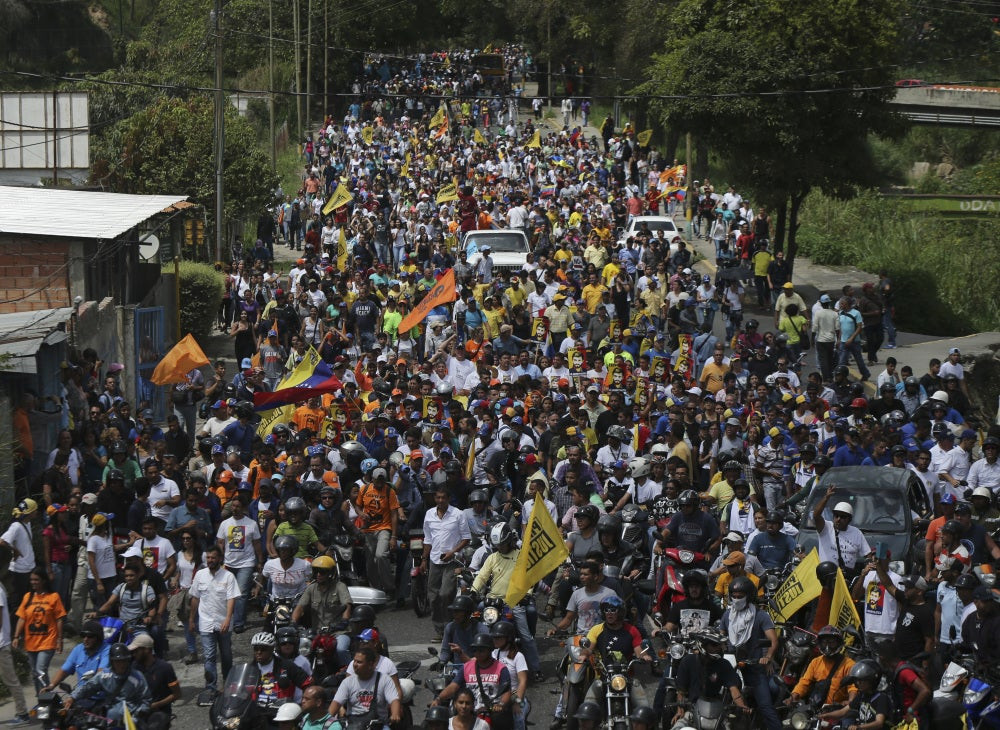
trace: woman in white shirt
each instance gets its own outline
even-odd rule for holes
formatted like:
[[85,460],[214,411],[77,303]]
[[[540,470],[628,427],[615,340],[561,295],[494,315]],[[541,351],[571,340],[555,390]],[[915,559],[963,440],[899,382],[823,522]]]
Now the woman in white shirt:
[[512,686],[511,700],[514,704],[513,713],[514,726],[515,730],[525,730],[527,716],[530,711],[530,706],[526,694],[528,678],[528,668],[525,657],[518,649],[516,637],[517,633],[514,625],[506,621],[500,621],[492,626],[491,633],[495,648],[493,656],[501,661],[507,668],[511,678]]
[[189,665],[197,662],[197,638],[190,630],[189,623],[189,609],[190,605],[189,590],[195,573],[205,566],[202,553],[202,548],[195,533],[190,531],[183,531],[181,535],[181,550],[176,553],[176,564],[177,570],[171,580],[170,585],[172,592],[179,592],[179,597],[178,617],[183,624],[187,649],[187,654],[184,659],[184,663]]

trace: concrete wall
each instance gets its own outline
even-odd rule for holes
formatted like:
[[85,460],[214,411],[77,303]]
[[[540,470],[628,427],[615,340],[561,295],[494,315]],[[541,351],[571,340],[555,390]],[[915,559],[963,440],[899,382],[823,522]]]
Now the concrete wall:
[[0,314],[29,311],[35,311],[52,308],[70,306],[72,302],[69,269],[72,243],[43,237],[0,235]]

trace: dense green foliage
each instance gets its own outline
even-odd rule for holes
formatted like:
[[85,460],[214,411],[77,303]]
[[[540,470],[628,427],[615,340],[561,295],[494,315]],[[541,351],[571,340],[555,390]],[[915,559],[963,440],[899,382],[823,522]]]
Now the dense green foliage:
[[898,200],[884,198],[874,191],[869,190],[848,201],[837,200],[815,192],[808,197],[803,208],[799,240],[802,252],[822,264],[848,264],[870,272],[887,269],[897,285],[899,325],[904,330],[952,336],[982,330],[1000,330],[1000,279],[993,264],[1000,255],[1000,228],[994,218],[951,220],[909,212]]
[[[206,337],[211,334],[224,293],[223,277],[211,265],[188,261],[184,261],[179,264],[180,284],[179,288],[181,337],[188,332],[198,338]],[[164,273],[173,275],[173,264],[164,269]]]

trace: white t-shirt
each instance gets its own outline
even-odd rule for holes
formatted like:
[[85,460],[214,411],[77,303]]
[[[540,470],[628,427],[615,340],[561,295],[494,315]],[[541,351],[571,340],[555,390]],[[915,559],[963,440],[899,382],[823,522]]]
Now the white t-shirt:
[[165,521],[167,520],[174,505],[167,503],[160,507],[155,506],[157,502],[167,500],[176,496],[181,496],[177,483],[171,480],[161,476],[159,482],[151,486],[150,494],[148,502],[152,516]]
[[838,541],[840,546],[840,556],[843,560],[844,566],[848,569],[855,567],[856,563],[872,551],[863,533],[851,524],[837,536],[834,529],[830,518],[825,517],[822,531],[818,531],[818,549],[820,561],[831,561],[839,565],[837,547]]
[[945,360],[941,365],[939,370],[938,377],[942,379],[949,375],[954,375],[959,380],[964,380],[964,369],[961,363],[953,364],[949,360]]
[[[873,571],[864,577],[864,627],[867,632],[882,634],[894,634],[899,613],[899,603],[886,590],[876,573]],[[902,577],[890,570],[888,574],[893,584],[898,588],[902,589]]]
[[152,540],[140,539],[139,546],[143,560],[146,566],[157,570],[161,575],[164,574],[168,566],[168,558],[176,553],[176,551],[171,542],[163,537],[158,536]]
[[11,572],[20,573],[30,573],[36,566],[35,558],[32,544],[30,528],[19,520],[14,520],[0,538],[18,552],[19,556],[13,560],[10,566]]
[[235,568],[252,567],[256,564],[256,555],[254,549],[254,543],[261,538],[259,527],[256,521],[245,516],[238,520],[232,517],[225,520],[220,524],[217,534],[217,538],[223,540],[224,554],[224,562],[227,567]]
[[208,568],[203,568],[195,574],[190,590],[190,596],[199,599],[198,612],[198,627],[200,632],[205,633],[219,630],[227,615],[227,600],[238,598],[241,594],[234,574],[221,566],[214,575]]
[[[117,573],[113,542],[109,537],[94,534],[87,540],[87,552],[95,554],[94,561],[98,579],[103,579],[114,577]],[[88,578],[95,578],[90,568],[88,560]]]
[[270,579],[272,584],[272,594],[277,597],[293,597],[301,593],[305,588],[310,576],[311,568],[307,562],[300,558],[293,558],[292,564],[287,570],[282,566],[280,558],[274,558],[268,560],[265,564],[262,572],[265,577]]
[[177,563],[179,582],[179,587],[183,589],[190,588],[195,572],[204,566],[204,559],[197,565],[193,564],[185,555],[183,551],[177,552]]

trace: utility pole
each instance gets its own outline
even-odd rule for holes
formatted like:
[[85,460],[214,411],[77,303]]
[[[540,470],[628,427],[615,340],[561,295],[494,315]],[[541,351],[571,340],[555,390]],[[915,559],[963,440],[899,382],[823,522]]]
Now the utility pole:
[[299,4],[300,0],[293,0],[293,32],[295,40],[294,51],[295,73],[296,118],[295,145],[300,144],[301,137],[302,123],[301,82],[301,54],[300,11]]
[[324,91],[322,108],[324,119],[328,106],[328,55],[329,14],[329,4],[330,0],[323,0],[324,6],[324,49],[323,72],[324,80],[323,85]]
[[554,91],[552,85],[552,49],[551,26],[552,0],[549,0],[547,4],[547,98],[549,111],[552,109],[552,104]]
[[313,0],[308,0],[307,35],[306,58],[306,87],[305,122],[308,128],[310,122],[308,118],[311,111],[311,94],[312,86],[311,82],[312,74],[312,65],[311,61],[312,53],[312,34]]
[[223,86],[223,48],[222,25],[222,0],[214,0],[213,21],[215,37],[215,120],[216,204],[215,208],[216,222],[216,261],[222,261],[222,246],[224,235],[224,180],[223,176],[225,135],[224,126],[225,100]]
[[268,0],[269,18],[269,123],[272,169],[276,170],[276,151],[275,128],[275,115],[274,98],[275,90],[274,86],[273,25],[273,0]]

